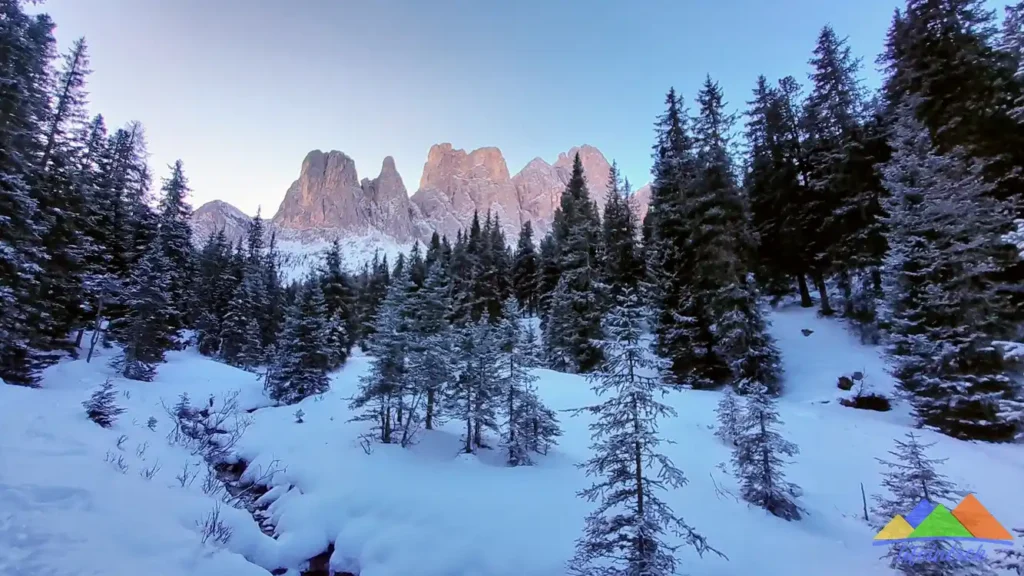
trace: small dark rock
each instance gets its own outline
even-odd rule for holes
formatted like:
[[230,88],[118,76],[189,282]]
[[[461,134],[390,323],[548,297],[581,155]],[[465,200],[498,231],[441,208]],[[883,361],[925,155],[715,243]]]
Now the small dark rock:
[[801,333],[806,337],[811,335],[815,331],[808,329],[801,329]]
[[872,393],[853,397],[850,400],[845,398],[840,400],[840,404],[847,407],[883,412],[891,410],[891,401],[885,396]]
[[855,381],[859,381],[863,380],[864,376],[864,374],[860,371],[855,371],[851,376],[851,378]]
[[854,384],[853,380],[846,376],[840,376],[838,380],[837,386],[842,390],[847,391],[851,390]]

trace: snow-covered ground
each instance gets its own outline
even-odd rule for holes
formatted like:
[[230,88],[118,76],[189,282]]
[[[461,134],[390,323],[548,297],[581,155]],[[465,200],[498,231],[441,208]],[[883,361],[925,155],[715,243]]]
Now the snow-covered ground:
[[[331,392],[292,407],[268,408],[257,377],[188,352],[172,353],[153,383],[116,382],[125,414],[107,431],[87,420],[79,403],[110,374],[105,358],[64,362],[48,370],[40,391],[0,385],[0,575],[82,575],[86,574],[243,575],[299,565],[335,542],[332,567],[368,576],[561,575],[591,506],[573,495],[591,481],[574,465],[588,457],[587,417],[563,417],[564,436],[556,450],[530,468],[505,468],[497,451],[483,450],[478,457],[459,455],[460,422],[424,434],[416,447],[375,446],[368,455],[357,440],[365,425],[349,422],[348,400],[369,360],[357,354],[333,379]],[[874,390],[889,394],[893,386],[876,349],[860,345],[837,321],[817,319],[813,311],[793,308],[773,314],[773,331],[783,352],[787,387],[779,406],[787,434],[802,450],[788,470],[789,479],[803,487],[804,520],[786,522],[735,499],[736,483],[728,473],[729,449],[712,436],[718,392],[681,391],[668,397],[680,416],[663,423],[663,434],[676,442],[665,450],[691,480],[664,499],[729,559],[701,558],[685,550],[682,571],[692,575],[861,575],[889,573],[872,541],[875,532],[862,521],[861,482],[869,495],[879,490],[881,466],[877,462],[909,428],[911,420],[903,404],[887,414],[840,407],[836,377],[861,370]],[[264,535],[248,513],[223,506],[222,514],[234,533],[225,550],[202,544],[196,525],[217,503],[201,491],[201,477],[185,488],[177,478],[186,463],[198,464],[198,458],[165,440],[171,424],[161,404],[171,405],[185,391],[197,402],[238,389],[241,408],[259,408],[236,450],[253,470],[279,467],[270,511],[277,525],[277,539]],[[968,443],[921,431],[936,457],[947,458],[943,472],[976,496],[1007,527],[1024,526],[1024,446]],[[588,383],[580,377],[538,369],[540,393],[551,408],[562,410],[593,402]],[[139,475],[159,462],[160,469],[150,481]],[[125,473],[104,459],[124,456]],[[294,422],[298,407],[305,413],[303,423]],[[146,426],[150,415],[158,419],[154,431]]]

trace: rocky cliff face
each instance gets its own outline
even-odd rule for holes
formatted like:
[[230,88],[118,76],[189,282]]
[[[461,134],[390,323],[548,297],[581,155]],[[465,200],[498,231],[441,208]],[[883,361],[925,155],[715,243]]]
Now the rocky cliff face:
[[638,218],[638,224],[641,224],[646,216],[648,211],[651,198],[651,185],[648,183],[634,192],[632,198],[632,208],[636,211]]
[[240,238],[245,236],[250,218],[231,204],[218,200],[205,203],[194,211],[191,218],[194,241],[200,245],[222,228],[228,241],[233,244]]
[[590,197],[598,203],[599,210],[603,209],[604,199],[607,192],[610,165],[600,150],[588,145],[573,147],[567,152],[560,154],[553,166],[539,158],[535,158],[512,179],[520,200],[522,220],[531,220],[534,229],[541,235],[549,231],[555,209],[559,207],[561,195],[570,178],[575,155],[579,152]]
[[378,177],[372,180],[366,179],[359,181],[354,161],[342,152],[314,150],[308,154],[303,162],[299,177],[288,190],[273,220],[274,225],[284,230],[303,231],[334,231],[361,234],[377,230],[401,242],[411,241],[413,237],[412,209],[406,189],[391,157],[385,159]]
[[470,225],[475,211],[483,215],[490,211],[498,217],[507,234],[517,234],[521,223],[519,199],[501,151],[494,147],[481,148],[467,153],[463,150],[453,148],[451,144],[445,143],[431,147],[424,167],[419,190],[412,196],[412,201],[418,208],[425,227],[451,238],[461,229],[467,229]]
[[[467,152],[444,143],[432,146],[428,153],[417,191],[410,197],[391,157],[385,158],[378,177],[359,180],[355,162],[342,152],[313,150],[304,158],[298,179],[290,186],[276,214],[268,224],[268,230],[277,230],[281,238],[292,240],[323,240],[328,238],[382,235],[404,245],[416,240],[427,242],[434,231],[453,239],[461,228],[469,229],[474,212],[484,215],[489,211],[499,219],[510,242],[514,242],[523,222],[531,221],[538,236],[548,232],[562,193],[571,175],[573,159],[579,153],[591,196],[602,208],[608,187],[609,163],[599,150],[586,144],[561,153],[552,165],[537,157],[516,174],[511,176],[500,149],[487,147]],[[244,234],[248,217],[225,202],[215,201],[198,208],[192,217],[198,242],[223,227],[232,241]],[[641,218],[646,212],[649,186],[636,192],[636,207]]]

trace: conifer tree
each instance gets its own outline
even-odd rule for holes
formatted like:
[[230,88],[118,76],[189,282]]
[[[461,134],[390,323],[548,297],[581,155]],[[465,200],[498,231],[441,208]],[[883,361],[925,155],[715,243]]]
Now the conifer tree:
[[415,401],[407,406],[408,395],[412,390],[409,366],[409,354],[410,336],[407,316],[408,304],[408,278],[404,271],[396,275],[376,316],[374,329],[367,346],[367,353],[373,358],[370,371],[360,381],[359,391],[350,402],[350,408],[363,411],[352,420],[372,422],[375,440],[385,444],[400,442],[403,446],[412,440],[412,425],[417,415]]
[[533,230],[531,221],[527,220],[522,223],[512,269],[512,279],[513,289],[521,309],[528,315],[537,315],[540,295],[538,255],[533,240]]
[[538,313],[541,319],[542,327],[546,325],[552,295],[558,284],[560,276],[560,268],[558,250],[553,235],[549,233],[541,240],[538,259],[539,264],[538,277]]
[[197,270],[195,308],[197,343],[200,353],[210,356],[217,354],[220,350],[222,325],[232,298],[236,279],[232,277],[230,268],[231,248],[225,237],[223,228],[207,239],[197,258]]
[[86,293],[87,255],[95,250],[86,233],[88,200],[85,187],[87,176],[82,162],[88,135],[87,126],[85,81],[89,72],[89,60],[84,39],[78,39],[63,58],[63,63],[55,79],[51,105],[42,137],[44,141],[33,191],[37,200],[37,219],[43,224],[42,247],[45,252],[36,302],[37,313],[30,321],[36,335],[34,346],[39,352],[36,364],[42,366],[57,359],[49,351],[75,351],[75,346],[68,338],[71,332],[83,327]]
[[696,174],[696,163],[692,137],[687,126],[687,116],[680,97],[671,88],[666,97],[666,112],[657,119],[650,207],[644,225],[650,231],[645,251],[648,259],[647,266],[657,313],[655,325],[655,347],[659,355],[668,360],[667,377],[671,383],[686,384],[693,362],[691,355],[690,331],[696,319],[686,307],[690,305],[682,291],[690,275],[690,271],[686,253],[689,229],[683,199],[691,194]]
[[562,195],[560,207],[555,216],[553,236],[558,247],[560,277],[558,286],[550,297],[544,334],[546,351],[552,368],[561,371],[586,373],[601,363],[601,350],[594,342],[601,337],[601,295],[603,287],[600,281],[599,264],[596,259],[599,240],[599,222],[595,204],[590,200],[578,153],[574,160],[572,175]]
[[82,403],[88,417],[100,426],[104,428],[109,428],[123,411],[125,410],[116,404],[117,393],[114,388],[112,380],[108,378],[91,396],[90,399]]
[[740,430],[740,426],[741,406],[736,396],[733,392],[732,388],[726,388],[716,409],[716,413],[718,424],[714,434],[723,441],[735,446]]
[[263,262],[262,267],[264,278],[265,300],[266,310],[262,317],[265,323],[261,326],[263,346],[267,349],[276,342],[282,326],[284,322],[285,296],[280,273],[280,266],[281,256],[276,247],[276,233],[272,233]]
[[556,421],[544,422],[547,410],[541,402],[532,385],[537,379],[528,369],[534,361],[532,351],[533,345],[522,325],[522,316],[517,300],[511,297],[504,304],[500,323],[496,329],[501,351],[500,364],[502,402],[505,421],[502,427],[502,445],[506,453],[506,461],[510,466],[531,465],[530,450],[539,451],[554,443],[554,437],[560,433]]
[[135,380],[151,381],[156,373],[156,365],[164,361],[165,352],[173,347],[176,332],[171,321],[175,312],[171,305],[169,291],[170,283],[169,278],[171,265],[164,253],[162,245],[158,240],[137,264],[124,302],[127,307],[127,315],[119,321],[118,336],[124,346],[123,355],[114,362],[124,377]]
[[219,337],[220,343],[220,356],[226,363],[248,370],[253,369],[260,364],[263,357],[261,334],[257,320],[259,311],[261,280],[258,268],[247,265],[242,278],[227,306]]
[[909,396],[920,424],[958,438],[999,441],[1013,439],[1016,426],[1000,414],[1000,404],[1015,400],[1015,386],[1006,372],[1000,351],[991,343],[1012,333],[1010,301],[993,279],[1008,267],[1002,238],[1012,227],[1010,210],[989,195],[991,188],[982,178],[982,166],[956,151],[943,155],[933,150],[928,134],[914,118],[912,107],[902,106],[892,139],[893,159],[882,169],[885,184],[891,196],[887,204],[890,250],[886,263],[886,286],[891,337],[889,348],[899,385]]
[[41,237],[45,230],[37,218],[38,206],[31,189],[39,152],[38,137],[47,114],[48,98],[49,61],[55,42],[52,34],[53,22],[44,14],[32,16],[24,12],[22,1],[4,0],[0,5],[0,51],[2,55],[3,81],[0,85],[0,101],[3,105],[4,120],[0,127],[0,212],[3,216],[3,224],[0,228],[0,377],[9,384],[34,385],[39,378],[31,357],[32,324],[28,321],[36,306],[35,296],[44,255],[41,248]]
[[658,366],[642,342],[642,305],[634,289],[626,291],[604,318],[607,337],[602,372],[589,375],[597,395],[605,397],[603,403],[580,410],[596,416],[590,427],[594,437],[593,456],[581,466],[598,481],[578,494],[589,501],[599,501],[599,505],[587,518],[583,536],[577,540],[575,555],[568,565],[570,574],[665,575],[677,573],[676,547],[665,541],[665,532],[677,533],[684,543],[695,548],[698,553],[715,552],[703,537],[676,515],[657,493],[664,489],[681,487],[688,480],[669,458],[656,450],[662,441],[658,434],[658,418],[675,416],[675,410],[658,400],[667,389],[657,376]]
[[286,405],[296,403],[306,397],[325,393],[329,388],[328,372],[330,355],[324,344],[327,332],[325,306],[321,288],[315,278],[307,278],[300,288],[296,301],[288,311],[282,336],[279,340],[276,354],[277,360],[267,384],[268,394],[271,399]]
[[633,206],[628,183],[621,180],[617,166],[613,161],[609,175],[608,190],[605,200],[602,223],[603,259],[603,283],[608,289],[610,299],[628,287],[636,287],[643,277],[643,263],[639,255],[636,213]]
[[736,425],[734,441],[733,463],[736,471],[736,477],[740,480],[742,497],[749,502],[766,510],[774,515],[787,520],[795,520],[801,518],[801,508],[793,501],[799,487],[786,481],[783,468],[786,463],[783,457],[798,454],[797,446],[783,438],[776,428],[782,425],[774,400],[765,385],[750,391]]
[[424,286],[413,295],[410,307],[412,311],[408,355],[409,374],[412,388],[421,392],[425,398],[424,428],[431,431],[439,422],[441,402],[445,390],[455,376],[455,344],[449,320],[451,313],[450,285],[446,267],[436,262],[429,270]]
[[821,313],[828,316],[834,313],[826,283],[827,276],[834,270],[838,273],[838,281],[844,293],[844,302],[849,302],[851,285],[850,273],[844,260],[833,260],[831,250],[841,242],[841,229],[836,215],[843,211],[841,204],[852,193],[843,166],[862,116],[863,100],[858,77],[860,62],[852,57],[845,39],[839,38],[831,27],[827,25],[822,28],[810,63],[814,69],[810,74],[811,90],[804,105],[802,128],[806,136],[803,142],[807,188],[803,204],[800,208],[800,227],[804,232],[804,254],[820,298]]
[[479,320],[460,327],[455,337],[457,345],[457,377],[452,384],[446,398],[446,409],[451,416],[465,422],[465,436],[463,440],[463,452],[474,453],[478,447],[485,447],[482,432],[486,429],[498,434],[497,413],[498,403],[501,399],[501,391],[498,385],[500,376],[498,363],[500,352],[499,340],[495,334],[496,328],[492,326],[488,317],[484,314]]
[[[915,432],[907,432],[905,441],[895,440],[896,448],[888,453],[895,457],[892,461],[877,459],[887,470],[883,475],[882,485],[886,490],[887,494],[874,496],[873,517],[874,528],[880,530],[897,515],[906,515],[923,501],[943,505],[952,510],[964,494],[937,469],[946,460],[929,458],[926,451],[935,444],[922,444]],[[890,560],[890,566],[910,576],[923,576],[937,574],[949,574],[960,576],[988,574],[985,566],[954,557],[910,563],[899,559],[901,547],[891,547],[886,555]],[[941,552],[950,549],[951,543],[943,540],[930,540],[916,545],[922,548],[914,551]]]
[[799,116],[797,100],[800,88],[795,79],[787,77],[780,80],[777,87],[770,86],[762,75],[758,80],[747,116],[746,136],[749,153],[744,185],[750,204],[751,228],[758,238],[756,275],[765,294],[777,301],[791,293],[795,279],[802,307],[809,308],[813,305],[806,280],[807,268],[804,223],[800,219],[806,192],[802,183],[801,144],[798,122]]
[[159,226],[160,242],[170,266],[167,271],[169,303],[172,313],[169,319],[171,325],[176,331],[190,325],[188,314],[192,292],[191,281],[194,275],[194,259],[190,219],[191,215],[191,207],[186,198],[190,190],[183,172],[183,163],[179,160],[170,166],[171,174],[163,183],[160,207]]
[[331,365],[336,368],[344,364],[356,340],[357,321],[354,309],[355,305],[355,297],[351,279],[343,270],[339,241],[334,240],[325,257],[325,265],[321,280],[327,310],[332,356]]
[[909,99],[920,101],[914,109],[915,118],[923,124],[938,151],[943,154],[961,146],[968,157],[990,159],[983,172],[986,181],[995,186],[989,193],[1001,199],[1007,199],[1020,189],[1022,175],[1017,167],[1024,165],[1024,125],[1013,121],[1012,116],[1021,87],[1012,80],[1016,70],[996,47],[995,13],[981,0],[951,0],[940,2],[921,0],[907,0],[905,8],[895,14],[887,36],[885,52],[878,59],[886,71],[883,92],[892,113]]
[[698,171],[682,209],[688,241],[682,252],[689,269],[688,275],[674,290],[681,300],[675,304],[679,317],[673,332],[674,342],[686,349],[672,351],[678,365],[666,376],[671,380],[697,388],[717,387],[730,381],[739,382],[752,372],[764,377],[766,385],[776,385],[778,355],[767,333],[749,264],[754,253],[754,242],[749,230],[745,203],[735,179],[729,152],[730,115],[725,114],[720,88],[708,77],[698,96],[701,111],[694,121]]
[[1024,121],[1024,2],[1018,1],[1017,3],[1009,5],[1004,8],[1004,15],[1000,47],[1010,58],[1009,66],[1013,73],[1013,77],[1017,84],[1017,95],[1014,101],[1011,116],[1019,122]]

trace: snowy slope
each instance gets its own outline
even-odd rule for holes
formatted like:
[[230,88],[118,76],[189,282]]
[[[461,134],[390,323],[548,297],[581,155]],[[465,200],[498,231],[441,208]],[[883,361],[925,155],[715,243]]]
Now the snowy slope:
[[[372,262],[375,253],[379,253],[381,259],[387,257],[389,263],[393,265],[400,253],[408,253],[413,246],[398,243],[390,237],[379,233],[373,233],[369,235],[340,237],[339,240],[344,267],[351,273],[357,273],[362,270],[363,266]],[[323,261],[324,254],[331,246],[331,240],[303,238],[290,239],[288,235],[282,235],[277,244],[282,260],[281,270],[286,282],[300,281],[309,273],[317,269]]]
[[[259,568],[297,567],[335,542],[332,566],[366,576],[561,575],[591,505],[573,496],[590,482],[574,465],[588,456],[587,417],[563,418],[564,437],[556,451],[531,468],[505,468],[497,451],[482,451],[478,457],[459,455],[459,421],[425,434],[413,449],[377,445],[367,455],[357,440],[365,424],[349,422],[348,401],[369,361],[358,354],[333,379],[331,392],[293,407],[259,409],[237,452],[254,469],[276,462],[286,469],[274,477],[280,498],[271,506],[279,537],[265,537],[245,512],[225,509],[235,533],[226,551],[200,544],[195,524],[215,503],[196,487],[182,488],[174,478],[190,454],[163,441],[167,424],[160,403],[171,404],[182,390],[199,399],[239,388],[244,409],[266,405],[256,377],[187,352],[172,354],[153,384],[116,382],[131,395],[120,402],[128,411],[111,431],[87,422],[79,404],[109,371],[101,363],[68,362],[49,369],[41,391],[0,386],[0,574],[266,574]],[[838,406],[837,375],[862,369],[877,391],[892,389],[877,350],[859,345],[837,322],[817,319],[811,310],[789,309],[773,315],[773,331],[783,351],[787,388],[779,406],[787,434],[802,450],[788,470],[790,479],[803,487],[807,518],[790,524],[734,499],[737,484],[720,466],[730,455],[710,430],[719,393],[690,391],[669,396],[680,417],[663,423],[664,435],[676,442],[665,450],[690,479],[688,486],[667,495],[665,500],[730,559],[701,558],[684,551],[683,572],[694,575],[855,575],[888,573],[871,541],[874,532],[861,521],[861,481],[870,495],[878,489],[880,467],[876,462],[910,426],[904,406],[883,414]],[[1005,526],[1024,526],[1024,503],[1018,493],[1024,479],[1024,446],[970,444],[922,431],[935,456],[948,458],[944,472],[978,497]],[[556,410],[578,407],[594,401],[587,382],[581,377],[539,370],[541,395]],[[127,434],[126,455],[131,469],[124,475],[102,460],[121,434]],[[164,469],[149,482],[136,471],[158,457]],[[150,442],[145,463],[135,455],[137,442]],[[155,433],[144,426],[150,414],[160,419]],[[302,424],[292,415],[299,406],[306,413]]]

